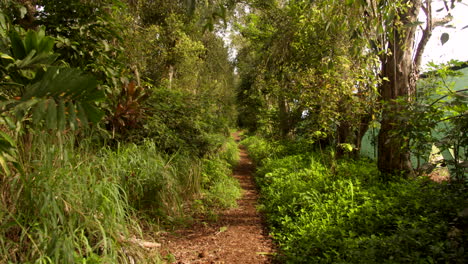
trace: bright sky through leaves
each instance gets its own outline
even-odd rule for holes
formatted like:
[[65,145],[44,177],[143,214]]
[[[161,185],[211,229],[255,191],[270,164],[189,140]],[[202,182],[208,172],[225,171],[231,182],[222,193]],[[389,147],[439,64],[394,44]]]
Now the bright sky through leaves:
[[[424,52],[422,66],[424,70],[427,63],[431,61],[438,63],[443,63],[453,59],[461,61],[468,61],[468,0],[464,0],[456,4],[455,8],[451,11],[453,18],[452,22],[448,24],[454,26],[449,28],[445,27],[438,27],[434,29],[433,34]],[[440,15],[434,11],[443,7],[442,1],[434,1],[433,11],[436,17],[439,17],[446,14],[446,12],[439,12],[442,14]],[[444,32],[449,34],[449,39],[443,46],[441,42],[441,36]],[[424,16],[419,19],[424,21]]]

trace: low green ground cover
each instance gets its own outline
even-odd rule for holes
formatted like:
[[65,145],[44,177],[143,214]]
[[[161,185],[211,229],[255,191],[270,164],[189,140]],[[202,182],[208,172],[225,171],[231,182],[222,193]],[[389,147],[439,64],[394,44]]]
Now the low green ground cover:
[[306,144],[288,143],[272,143],[257,137],[249,137],[242,142],[260,165],[256,178],[261,190],[262,208],[266,213],[270,230],[280,249],[280,260],[284,263],[466,263],[468,258],[467,245],[468,239],[467,218],[462,211],[468,207],[466,186],[455,186],[448,183],[435,183],[426,178],[410,179],[402,179],[398,177],[388,182],[381,182],[376,165],[366,160],[334,160],[330,152],[308,151]]

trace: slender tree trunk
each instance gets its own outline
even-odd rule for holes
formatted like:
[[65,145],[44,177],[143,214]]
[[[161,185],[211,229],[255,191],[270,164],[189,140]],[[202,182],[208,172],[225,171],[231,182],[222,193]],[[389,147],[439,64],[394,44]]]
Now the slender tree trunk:
[[172,89],[172,85],[174,76],[174,67],[173,65],[169,65],[169,71],[168,75],[169,79],[169,89]]
[[378,169],[385,174],[390,174],[403,171],[408,175],[412,172],[412,167],[410,159],[410,154],[408,146],[408,139],[401,134],[402,128],[406,125],[401,115],[404,106],[397,104],[395,100],[401,98],[410,101],[414,97],[416,85],[416,81],[415,70],[413,62],[413,48],[414,44],[416,27],[409,25],[417,20],[418,14],[421,7],[421,0],[412,0],[412,6],[405,10],[401,9],[399,16],[401,19],[394,22],[393,35],[389,43],[387,55],[382,55],[382,76],[386,79],[380,87],[380,94],[384,104],[382,115],[381,128],[378,137]]
[[352,126],[348,123],[350,122],[342,121],[338,127],[337,128],[337,142],[336,157],[339,158],[345,155],[345,150],[341,147],[338,145],[345,143],[351,143],[353,140],[355,135]]

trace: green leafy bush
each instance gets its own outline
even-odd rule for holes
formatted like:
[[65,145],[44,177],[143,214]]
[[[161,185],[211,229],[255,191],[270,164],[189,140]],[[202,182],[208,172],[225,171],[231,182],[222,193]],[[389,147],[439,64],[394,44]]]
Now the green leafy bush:
[[[449,184],[439,184],[424,178],[418,179],[397,180],[387,183],[381,182],[375,164],[362,160],[339,160],[334,164],[328,164],[324,156],[311,152],[306,153],[265,158],[257,173],[257,181],[261,187],[262,208],[266,213],[271,232],[281,249],[281,262],[286,263],[462,263],[468,258],[466,253],[467,231],[458,213],[466,207],[467,194],[464,188],[455,188]],[[244,142],[256,142],[256,144],[247,144],[254,153],[260,139],[248,139]],[[263,142],[265,146],[269,143]]]
[[228,130],[227,125],[221,121],[222,124],[214,124],[207,113],[213,110],[203,104],[204,99],[185,91],[172,90],[163,88],[154,90],[150,102],[150,111],[152,116],[149,121],[145,126],[147,134],[146,136],[154,139],[160,149],[169,153],[174,153],[180,151],[186,151],[199,157],[203,157],[212,153],[216,153],[223,144]]
[[279,151],[275,149],[274,144],[262,138],[256,136],[252,136],[246,138],[240,142],[241,144],[246,146],[249,150],[249,154],[252,159],[257,163],[259,163],[263,161],[268,158],[272,157]]

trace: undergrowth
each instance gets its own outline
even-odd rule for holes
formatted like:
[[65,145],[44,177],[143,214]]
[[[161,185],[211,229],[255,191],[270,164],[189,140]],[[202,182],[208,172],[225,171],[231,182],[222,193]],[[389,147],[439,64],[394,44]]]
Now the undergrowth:
[[231,138],[228,140],[217,153],[208,158],[203,159],[202,164],[202,179],[201,177],[202,192],[199,199],[195,200],[195,209],[200,213],[205,214],[217,220],[217,211],[228,208],[236,207],[237,205],[236,200],[240,198],[241,194],[241,188],[238,181],[235,178],[231,177],[232,168],[237,165],[240,159],[239,152],[236,142]]
[[376,165],[367,160],[332,160],[329,153],[295,151],[292,145],[272,143],[257,137],[251,137],[241,142],[247,146],[252,156],[261,159],[256,162],[262,164],[258,170],[256,179],[261,189],[262,208],[266,213],[271,233],[281,249],[280,259],[281,263],[465,263],[468,258],[466,245],[468,241],[467,216],[462,212],[468,208],[466,186],[454,186],[448,183],[435,183],[426,178],[408,179],[395,179],[390,182],[381,182]]
[[50,144],[59,140],[54,136],[37,136],[32,144],[26,144],[23,165],[26,171],[8,177],[4,175],[0,177],[0,263],[161,263],[158,252],[146,250],[135,242],[135,238],[151,240],[141,225],[156,227],[165,224],[175,224],[191,214],[198,213],[197,209],[186,210],[192,199],[199,199],[205,211],[216,213],[217,209],[233,206],[240,193],[239,184],[230,176],[232,167],[238,159],[237,147],[233,139],[226,140],[211,156],[201,159],[187,153],[163,154],[152,140],[146,140],[139,144],[126,144],[111,148],[94,149],[83,140],[78,147],[74,146],[75,138],[60,138],[62,145]]

